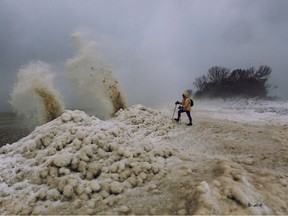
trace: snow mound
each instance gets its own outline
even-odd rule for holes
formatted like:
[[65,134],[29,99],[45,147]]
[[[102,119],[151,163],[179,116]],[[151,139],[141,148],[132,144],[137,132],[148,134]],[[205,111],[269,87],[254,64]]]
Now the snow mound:
[[[142,186],[153,179],[162,179],[165,175],[165,160],[173,155],[173,150],[168,147],[155,146],[151,141],[162,138],[174,126],[155,110],[139,105],[118,112],[116,118],[109,121],[102,121],[94,117],[90,117],[82,111],[71,111],[67,110],[58,118],[42,126],[36,128],[30,135],[11,145],[6,145],[0,149],[0,178],[1,212],[7,214],[47,214],[47,206],[53,202],[53,206],[61,205],[61,202],[74,202],[74,212],[89,214],[101,211],[104,207],[96,209],[96,205],[113,206],[115,202],[115,197],[124,196],[127,190]],[[127,212],[127,206],[122,206],[119,211]]]
[[115,118],[116,122],[121,122],[125,124],[125,125],[129,125],[130,130],[136,136],[140,135],[141,138],[143,136],[148,137],[153,141],[155,139],[163,138],[163,136],[167,135],[170,130],[176,126],[170,122],[172,120],[159,111],[148,108],[141,105],[136,105],[132,107],[125,110],[121,110],[117,113]]

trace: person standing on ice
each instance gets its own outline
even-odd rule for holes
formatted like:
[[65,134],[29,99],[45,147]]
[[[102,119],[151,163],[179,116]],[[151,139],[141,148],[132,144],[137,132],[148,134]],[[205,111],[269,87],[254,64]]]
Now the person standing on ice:
[[192,126],[192,121],[191,112],[190,114],[191,110],[192,101],[189,97],[189,94],[186,90],[182,95],[183,98],[181,103],[178,101],[175,102],[175,105],[180,104],[182,105],[177,109],[179,109],[178,112],[178,118],[175,118],[175,119],[178,123],[180,120],[181,115],[183,112],[187,112],[186,113],[189,119],[189,123],[186,125],[191,126]]

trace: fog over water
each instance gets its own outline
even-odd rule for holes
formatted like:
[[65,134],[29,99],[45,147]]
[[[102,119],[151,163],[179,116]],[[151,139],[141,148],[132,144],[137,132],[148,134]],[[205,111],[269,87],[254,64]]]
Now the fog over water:
[[271,1],[267,0],[221,0],[217,1],[209,0],[140,0],[136,1],[128,0],[85,1],[51,0],[27,0],[23,1],[11,0],[0,0],[0,51],[1,55],[0,62],[0,111],[8,111],[13,108],[8,102],[19,71],[29,65],[31,61],[40,61],[49,66],[54,75],[55,88],[64,99],[66,108],[77,108],[78,103],[73,98],[74,92],[70,88],[73,83],[67,77],[67,61],[77,55],[78,49],[70,36],[76,32],[83,32],[87,41],[93,41],[97,46],[96,50],[99,57],[108,66],[123,92],[128,105],[140,103],[147,106],[156,107],[174,103],[180,97],[183,90],[193,87],[194,79],[205,74],[211,66],[222,66],[233,69],[253,67],[257,68],[261,65],[267,65],[272,68],[271,85],[279,87],[271,92],[287,100],[288,62],[287,64],[288,48],[287,40],[288,36],[288,1],[284,0]]

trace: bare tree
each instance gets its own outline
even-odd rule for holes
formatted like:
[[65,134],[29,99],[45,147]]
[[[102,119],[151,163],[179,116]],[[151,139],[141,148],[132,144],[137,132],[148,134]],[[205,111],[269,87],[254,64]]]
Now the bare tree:
[[219,83],[224,80],[227,79],[228,76],[230,72],[230,69],[225,68],[223,67],[215,66],[211,68],[208,71],[208,79],[210,82]]
[[197,77],[194,83],[193,82],[194,86],[197,88],[197,91],[203,91],[205,88],[207,84],[207,79],[204,75],[202,76],[198,78]]
[[263,65],[259,67],[254,76],[256,79],[260,81],[265,83],[269,78],[272,71],[272,69],[268,66],[263,66]]
[[249,97],[267,97],[268,91],[272,86],[267,82],[269,78],[272,71],[269,66],[260,66],[257,70],[253,67],[246,69],[237,69],[230,72],[231,70],[223,67],[215,66],[208,70],[207,75],[197,78],[193,84],[196,86],[197,90],[195,93],[195,96],[200,97],[232,97],[236,96]]

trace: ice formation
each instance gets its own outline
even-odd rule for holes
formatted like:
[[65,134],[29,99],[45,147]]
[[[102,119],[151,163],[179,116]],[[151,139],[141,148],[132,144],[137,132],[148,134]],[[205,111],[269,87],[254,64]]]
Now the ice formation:
[[[154,134],[154,138],[168,133],[168,129],[172,126],[170,122],[160,119],[156,111],[140,106],[135,108],[132,112],[123,111],[118,113],[117,121],[104,122],[94,117],[90,117],[82,111],[66,111],[57,119],[35,129],[30,135],[16,143],[1,148],[1,198],[1,211],[10,214],[34,214],[45,213],[45,205],[51,203],[56,206],[71,201],[77,206],[73,210],[79,213],[96,213],[106,208],[96,208],[96,205],[107,203],[103,206],[113,206],[117,199],[128,190],[141,186],[155,179],[162,179],[165,175],[165,159],[173,155],[173,150],[167,147],[163,148],[155,147],[151,142],[147,143],[143,142],[142,137]],[[125,207],[121,207],[120,213],[128,211]],[[130,124],[129,129],[124,122]],[[159,126],[163,129],[157,132]],[[25,196],[30,198],[22,200]],[[162,127],[167,124],[171,126]],[[11,199],[15,200],[11,204]]]
[[[159,111],[138,105],[116,112],[115,118],[104,121],[80,111],[67,110],[58,118],[42,126],[37,127],[30,135],[13,144],[0,148],[0,214],[159,214],[287,214],[288,175],[285,163],[285,154],[287,147],[286,124],[277,126],[277,130],[266,132],[267,137],[261,133],[249,134],[249,130],[262,131],[262,125],[240,126],[231,121],[210,119],[194,119],[195,123],[192,129],[183,125],[177,125],[171,121],[171,109]],[[277,146],[279,150],[276,157],[267,155]],[[254,139],[263,141],[259,144],[255,141],[252,146],[245,139],[252,143]],[[194,110],[200,117],[201,111]],[[271,146],[271,142],[277,138],[276,142]],[[266,168],[261,167],[261,163],[265,163]],[[264,147],[262,153],[257,149]],[[268,137],[271,132],[272,138]]]

